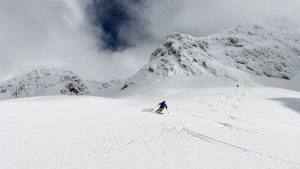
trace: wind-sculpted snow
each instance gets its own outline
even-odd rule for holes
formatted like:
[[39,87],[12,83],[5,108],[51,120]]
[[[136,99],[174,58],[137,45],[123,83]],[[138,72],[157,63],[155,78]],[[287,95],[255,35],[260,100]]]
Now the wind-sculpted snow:
[[290,21],[280,19],[275,20],[270,20],[257,24],[248,23],[243,25],[239,25],[228,30],[206,37],[193,37],[189,35],[178,33],[173,33],[168,35],[164,43],[152,53],[149,63],[131,79],[128,81],[134,82],[161,77],[167,77],[179,75],[190,76],[208,73],[218,77],[226,77],[238,81],[238,72],[245,72],[249,74],[268,77],[288,80],[293,78],[298,72],[300,68],[300,41],[299,26]]

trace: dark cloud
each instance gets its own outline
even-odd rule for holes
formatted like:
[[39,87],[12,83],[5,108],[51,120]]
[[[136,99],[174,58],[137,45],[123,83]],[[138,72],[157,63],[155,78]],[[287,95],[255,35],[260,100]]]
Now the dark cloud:
[[250,1],[246,0],[163,0],[93,0],[88,9],[88,12],[94,25],[101,29],[101,33],[98,37],[102,43],[102,48],[114,51],[119,51],[144,43],[152,42],[159,43],[167,34],[176,31],[191,34],[195,36],[205,36],[222,30],[234,25],[242,23],[250,20],[254,20],[266,17],[277,16],[293,17],[295,18],[300,17],[299,14],[300,3],[295,0],[254,0]]
[[97,29],[88,21],[86,13],[84,9],[88,5],[86,0],[4,0],[0,2],[0,19],[1,23],[0,30],[0,80],[8,78],[15,73],[22,73],[37,67],[44,66],[54,68],[72,70],[87,78],[102,80],[107,80],[117,78],[122,78],[130,75],[138,69],[131,64],[131,59],[136,64],[140,63],[138,59],[132,59],[135,55],[130,52],[129,57],[118,53],[114,54],[98,49],[99,45],[102,46],[102,41],[97,41],[95,34],[101,35],[101,29]]
[[[97,27],[101,29],[101,34],[97,36],[99,37],[102,43],[102,48],[114,51],[121,50],[125,48],[129,47],[133,45],[134,38],[141,36],[141,31],[136,30],[141,28],[143,24],[140,14],[139,10],[142,10],[144,1],[140,0],[92,0],[91,4],[87,6],[87,11],[93,24]],[[135,34],[132,34],[134,30]]]

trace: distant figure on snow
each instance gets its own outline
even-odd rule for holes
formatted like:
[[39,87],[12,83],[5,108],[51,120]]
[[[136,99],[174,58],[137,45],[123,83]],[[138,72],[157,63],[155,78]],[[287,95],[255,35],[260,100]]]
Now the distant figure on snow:
[[167,106],[164,100],[163,102],[159,103],[159,107],[156,111],[156,113],[160,114],[164,114],[161,112],[166,108],[167,110]]

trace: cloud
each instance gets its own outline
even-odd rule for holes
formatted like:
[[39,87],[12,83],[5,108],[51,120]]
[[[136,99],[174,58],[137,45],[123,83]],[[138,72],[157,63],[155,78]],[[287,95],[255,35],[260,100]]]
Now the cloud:
[[0,33],[0,46],[1,72],[6,72],[11,71],[28,64],[56,64],[58,65],[73,60],[83,60],[83,55],[92,55],[89,49],[93,47],[91,35],[84,31],[84,14],[80,7],[79,3],[65,1],[32,0],[30,2],[23,0],[19,1],[13,0],[1,1],[0,12],[0,18],[1,22]]
[[260,19],[268,17],[290,17],[298,19],[300,16],[300,1],[294,0],[216,0],[187,0],[183,1],[179,0],[166,0],[158,1],[158,0],[153,3],[149,1],[147,7],[143,13],[147,13],[145,18],[149,24],[147,31],[156,39],[158,39],[170,32],[178,31],[180,32],[192,34],[196,36],[205,36],[222,30],[237,24],[243,23],[248,21]]
[[22,0],[3,0],[0,6],[0,19],[1,23],[0,30],[0,79],[4,79],[15,73],[21,73],[28,71],[34,67],[46,66],[52,68],[71,69],[87,78],[105,80],[115,78],[121,78],[132,73],[131,67],[123,64],[131,57],[125,57],[118,60],[107,52],[99,50],[99,42],[95,34],[96,32],[101,33],[101,31],[92,26],[87,18],[85,8],[87,4],[85,1],[77,0],[32,0],[28,1]]
[[[70,69],[85,77],[100,80],[105,80],[117,78],[125,78],[133,74],[146,63],[151,53],[163,40],[166,35],[176,31],[190,34],[196,36],[205,36],[244,22],[272,16],[281,16],[299,18],[300,1],[296,0],[187,0],[69,0],[2,0],[0,7],[0,79],[3,79],[15,73],[21,73],[32,68],[42,65],[55,68]],[[113,12],[118,9],[116,16]]]
[[142,29],[143,23],[143,17],[139,11],[143,9],[144,0],[91,0],[87,8],[88,15],[91,21],[95,26],[97,28],[102,30],[102,34],[98,34],[99,41],[103,42],[101,47],[105,50],[118,51],[122,50],[125,48],[132,47],[134,40],[142,37],[143,31],[131,31],[134,30],[138,30]]
[[[180,32],[190,34],[196,36],[206,36],[220,31],[229,27],[249,21],[254,21],[260,19],[271,17],[289,17],[298,19],[300,16],[300,1],[296,0],[206,0],[119,0],[93,0],[93,23],[104,30],[100,36],[98,36],[103,45],[101,49],[114,51],[114,54],[122,55],[122,52],[127,53],[127,50],[133,51],[132,48],[140,50],[139,47],[143,46],[145,51],[142,57],[143,59],[150,55],[153,46],[158,46],[169,33],[174,32]],[[145,48],[148,44],[149,48]]]
[[196,36],[205,36],[222,30],[234,25],[242,23],[251,20],[255,20],[267,17],[288,17],[299,18],[300,14],[299,10],[300,6],[300,1],[296,0],[208,0],[125,0],[92,0],[92,6],[94,18],[94,23],[104,30],[100,38],[105,44],[103,46],[110,50],[123,49],[137,45],[143,42],[159,42],[168,34],[176,31],[195,35]]

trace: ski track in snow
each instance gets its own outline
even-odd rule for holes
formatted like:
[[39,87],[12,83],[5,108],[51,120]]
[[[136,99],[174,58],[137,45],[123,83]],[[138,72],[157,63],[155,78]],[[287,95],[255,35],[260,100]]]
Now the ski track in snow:
[[219,140],[213,138],[199,133],[193,131],[185,127],[183,127],[181,131],[184,132],[193,137],[195,137],[204,141],[206,141],[212,143],[216,143],[220,144],[233,148],[246,152],[252,153],[256,155],[267,157],[272,159],[277,160],[288,163],[294,165],[296,165],[300,167],[300,163],[298,163],[283,159],[266,154],[262,153],[252,150],[242,147],[235,145]]
[[[219,144],[224,145],[231,148],[237,149],[241,151],[251,153],[259,156],[263,156],[271,159],[276,160],[290,164],[300,167],[300,163],[295,162],[280,158],[274,156],[249,149],[219,140],[194,131],[183,125],[183,127],[179,126],[174,128],[179,128],[181,129],[177,131],[179,132],[183,132],[191,136],[210,143],[215,143]],[[237,92],[235,95],[222,93],[218,93],[218,95],[223,96],[225,96],[225,98],[219,99],[222,101],[218,101],[219,104],[210,103],[206,103],[210,111],[215,112],[221,112],[225,110],[238,109],[239,105],[238,103],[241,101],[241,97],[248,96],[246,92],[250,93],[251,92],[250,88],[245,91],[239,91],[238,89],[234,91]],[[191,116],[198,117],[199,117],[204,120],[208,120],[221,125],[221,126],[234,130],[251,133],[257,133],[257,131],[249,130],[244,128],[229,124],[229,123],[215,121],[198,115],[196,114]],[[225,114],[223,114],[233,120],[237,118],[231,115]],[[232,100],[237,102],[232,104],[230,103],[225,104],[227,100]],[[199,104],[206,104],[205,101],[198,101]],[[226,107],[227,105],[227,108],[223,108]]]
[[[0,168],[6,169],[21,168],[67,169],[96,168],[163,168],[167,169],[200,168],[249,168],[295,169],[300,168],[299,162],[291,160],[279,152],[289,153],[279,149],[268,148],[266,142],[273,140],[264,135],[269,133],[269,128],[261,128],[263,124],[259,120],[265,120],[271,114],[263,114],[262,111],[252,115],[256,110],[247,111],[251,106],[247,103],[256,104],[262,101],[273,106],[274,102],[263,100],[257,94],[265,95],[266,89],[255,89],[242,88],[238,89],[225,89],[223,93],[211,92],[207,95],[184,94],[182,98],[171,97],[167,102],[170,108],[171,114],[158,115],[153,112],[153,108],[147,107],[148,103],[153,104],[153,100],[132,100],[128,101],[114,100],[103,100],[95,101],[91,98],[88,99],[87,107],[79,108],[86,112],[86,116],[78,112],[75,107],[70,118],[68,114],[77,98],[73,97],[44,98],[31,100],[31,99],[16,101],[0,102],[1,110],[4,106],[18,110],[9,106],[18,105],[22,106],[49,105],[63,104],[59,106],[66,106],[68,111],[62,111],[67,114],[58,114],[58,125],[63,127],[61,132],[55,125],[48,122],[35,112],[36,108],[31,108],[30,118],[25,122],[13,115],[17,119],[13,119],[1,112],[0,134],[11,131],[13,135],[2,135],[0,141],[0,147],[7,152],[0,152]],[[42,121],[41,129],[26,127],[33,116]],[[62,153],[57,158],[51,156],[57,152],[50,149],[62,146]],[[19,145],[18,150],[23,154],[16,154],[2,146],[12,147]],[[19,133],[18,130],[25,131],[30,135],[18,136],[19,140],[13,139],[14,133]],[[44,138],[35,134],[41,133],[54,132],[58,132],[48,135],[55,138]],[[267,139],[260,147],[255,140],[245,141],[252,138]],[[88,113],[97,110],[100,104],[106,113]],[[26,158],[30,158],[30,161],[38,161],[38,165],[34,163],[30,164],[23,163]],[[61,135],[66,135],[62,143],[55,139]],[[16,126],[8,125],[9,120],[17,121]],[[116,128],[105,122],[107,120],[117,124]],[[46,139],[47,143],[36,140],[37,138]],[[277,127],[276,123],[270,123],[270,128]],[[5,155],[12,156],[16,155],[21,158],[10,158]],[[286,110],[287,115],[293,114],[291,110]],[[284,117],[278,112],[274,116]],[[24,152],[31,156],[23,156]],[[272,88],[271,93],[277,91]],[[18,113],[10,110],[12,114]],[[13,161],[5,163],[8,159]],[[48,113],[47,117],[53,118]],[[33,152],[38,152],[36,157]],[[125,110],[119,107],[123,105]],[[281,130],[278,134],[284,134]],[[43,160],[39,160],[44,154]],[[127,115],[123,116],[124,110]],[[282,137],[277,134],[276,138]],[[95,104],[96,107],[89,108]],[[295,119],[296,115],[290,118]],[[86,101],[82,100],[78,104]],[[43,122],[47,123],[45,127]],[[29,128],[32,132],[27,131]]]

